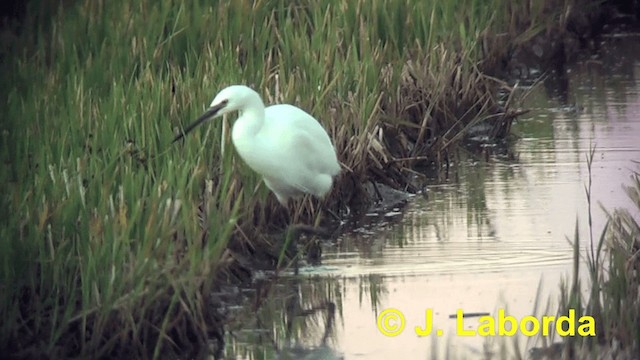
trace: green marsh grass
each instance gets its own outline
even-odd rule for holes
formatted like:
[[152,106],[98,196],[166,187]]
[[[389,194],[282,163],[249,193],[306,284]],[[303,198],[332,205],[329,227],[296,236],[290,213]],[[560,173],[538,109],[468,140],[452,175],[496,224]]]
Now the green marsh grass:
[[[573,267],[570,281],[561,281],[558,303],[551,298],[547,299],[543,309],[541,300],[542,280],[538,285],[536,297],[531,314],[536,317],[548,315],[560,316],[568,314],[569,310],[575,310],[576,319],[586,315],[594,318],[596,337],[569,336],[560,337],[553,326],[549,329],[550,337],[537,336],[527,338],[525,346],[521,348],[518,336],[514,338],[511,347],[507,341],[501,340],[497,344],[487,341],[487,348],[499,347],[499,354],[495,352],[486,357],[504,359],[511,358],[539,360],[548,359],[635,359],[640,348],[640,279],[639,275],[640,263],[640,185],[640,172],[635,172],[632,178],[632,185],[622,187],[632,201],[633,208],[616,209],[612,211],[602,208],[608,219],[599,236],[595,239],[592,217],[593,205],[591,185],[592,181],[591,173],[596,147],[592,147],[586,157],[586,161],[589,177],[585,186],[585,193],[588,208],[587,212],[588,240],[587,246],[580,246],[584,238],[579,231],[579,222],[576,218],[575,231],[570,241],[573,247]],[[588,283],[581,282],[581,264],[585,265]]]
[[[638,254],[640,253],[640,227],[638,216],[640,212],[640,173],[634,173],[632,185],[623,187],[634,207],[629,209],[623,208],[612,211],[604,210],[609,220],[598,238],[593,238],[591,218],[589,213],[590,243],[585,255],[586,259],[586,269],[589,275],[588,294],[585,299],[581,301],[580,285],[574,282],[572,289],[565,289],[565,297],[570,300],[564,304],[568,308],[575,308],[595,318],[597,337],[565,341],[566,352],[581,357],[589,357],[631,359],[637,356],[640,346],[640,279],[639,275],[640,263]],[[587,190],[589,206],[591,208],[590,181]],[[589,169],[592,163],[594,152],[592,151],[588,157]],[[576,264],[574,278],[578,277],[578,268]]]
[[[560,285],[560,294],[558,315],[566,315],[570,309],[575,309],[576,318],[585,315],[594,317],[596,337],[569,336],[562,338],[555,336],[537,339],[542,341],[541,347],[532,349],[530,355],[532,359],[554,358],[635,359],[640,349],[640,299],[639,295],[640,283],[639,271],[640,267],[640,225],[638,217],[640,213],[640,173],[636,172],[633,176],[631,185],[623,187],[634,207],[629,209],[624,208],[611,211],[603,208],[608,220],[598,237],[594,238],[592,217],[593,205],[591,186],[591,170],[596,148],[592,148],[586,159],[589,177],[585,190],[588,205],[588,245],[581,248],[582,237],[579,232],[577,220],[572,242],[574,256],[571,284],[564,282]],[[588,282],[586,284],[581,281],[581,263],[585,264]]]
[[581,239],[577,226],[574,236],[574,264],[572,287],[561,286],[560,309],[564,312],[575,308],[577,316],[588,315],[594,318],[596,326],[596,337],[568,337],[563,339],[563,353],[568,356],[582,358],[611,358],[632,359],[640,347],[640,299],[638,292],[640,281],[638,274],[638,252],[640,248],[640,227],[637,216],[640,212],[640,173],[634,173],[632,185],[624,187],[635,208],[631,209],[616,209],[612,212],[602,209],[607,214],[608,220],[599,237],[595,239],[593,234],[592,211],[591,170],[596,148],[592,148],[586,159],[589,172],[589,180],[585,187],[588,206],[588,238],[589,242],[584,254],[588,277],[587,292],[581,291],[585,284],[580,283],[580,243]]
[[[218,281],[233,277],[223,269],[234,259],[229,247],[250,250],[265,237],[261,229],[286,223],[287,215],[260,184],[260,179],[235,156],[228,136],[229,122],[214,121],[175,146],[169,146],[174,133],[202,112],[215,92],[228,84],[245,83],[257,89],[268,102],[290,102],[310,111],[329,129],[345,169],[326,205],[335,208],[356,199],[357,187],[369,177],[388,178],[403,172],[420,153],[406,149],[431,138],[442,139],[433,158],[456,141],[469,122],[494,112],[491,95],[497,82],[481,76],[479,66],[484,50],[479,41],[506,31],[517,33],[550,27],[558,19],[541,15],[534,1],[514,5],[505,0],[427,2],[412,0],[377,2],[336,0],[287,2],[283,0],[261,1],[90,1],[60,2],[43,0],[29,2],[22,24],[3,27],[0,51],[3,113],[0,135],[0,180],[3,187],[0,252],[0,351],[18,358],[61,358],[158,357],[170,350],[189,356],[222,326],[208,309],[208,294]],[[315,202],[306,202],[294,211],[300,221],[315,222],[320,214]],[[525,8],[531,17],[525,27],[512,25]],[[394,134],[404,134],[404,142],[394,148]],[[564,0],[557,9],[567,9],[574,1]],[[437,124],[440,134],[424,132]],[[402,176],[389,181],[402,186]],[[416,90],[423,96],[407,98]]]

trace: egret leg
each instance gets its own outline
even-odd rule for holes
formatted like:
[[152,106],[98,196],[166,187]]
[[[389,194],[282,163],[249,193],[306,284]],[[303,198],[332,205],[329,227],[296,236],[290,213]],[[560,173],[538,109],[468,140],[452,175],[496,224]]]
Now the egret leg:
[[340,224],[342,223],[342,219],[333,211],[326,207],[324,207],[324,211],[328,213]]
[[[303,213],[307,205],[312,209],[314,205],[310,196],[304,196],[301,202],[287,203],[289,210],[287,214],[289,218],[288,225],[285,231],[284,245],[278,260],[278,268],[281,266],[285,253],[295,254],[293,259],[294,273],[298,275],[298,269],[299,253],[297,251],[300,237],[303,233],[308,235],[320,237],[326,239],[332,239],[337,229],[340,229],[342,222],[339,216],[325,206],[319,204],[321,212],[323,210],[329,213],[338,222],[339,226],[331,229],[331,232],[327,227],[318,226],[322,216],[316,217],[316,221],[314,226],[309,225],[298,222]],[[315,246],[308,251],[307,256],[310,263],[318,263],[321,255],[321,248],[316,240]]]
[[333,234],[326,227],[314,226],[303,224],[292,224],[287,227],[285,234],[285,243],[278,262],[278,267],[281,264],[285,254],[289,251],[295,254],[293,263],[294,267],[294,272],[297,276],[299,270],[298,263],[299,258],[297,250],[299,239],[302,234],[315,235],[324,238],[330,238]]

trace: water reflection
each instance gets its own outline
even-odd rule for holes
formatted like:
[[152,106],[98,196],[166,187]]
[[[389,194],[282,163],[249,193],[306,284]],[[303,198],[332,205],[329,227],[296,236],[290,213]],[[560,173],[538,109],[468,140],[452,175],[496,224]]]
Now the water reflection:
[[[568,236],[572,236],[577,219],[584,246],[588,246],[587,205],[584,189],[589,177],[585,159],[591,145],[597,146],[592,172],[593,212],[595,235],[604,227],[605,217],[598,204],[606,208],[627,207],[631,204],[620,185],[628,182],[640,156],[640,89],[638,85],[640,42],[632,38],[612,38],[602,45],[602,56],[594,58],[588,55],[569,70],[563,82],[569,91],[559,97],[539,86],[528,96],[526,106],[534,111],[519,119],[513,128],[520,138],[514,146],[515,157],[468,158],[451,170],[445,183],[435,182],[429,189],[428,199],[417,197],[401,212],[383,214],[380,221],[359,228],[341,237],[337,243],[324,245],[322,265],[302,268],[300,277],[282,277],[270,285],[268,301],[255,316],[245,309],[245,325],[230,338],[228,354],[242,358],[322,358],[371,359],[444,357],[477,358],[486,353],[501,353],[518,341],[522,353],[533,340],[525,338],[501,339],[456,336],[459,330],[477,327],[477,319],[465,319],[462,324],[449,317],[457,311],[496,313],[501,307],[515,317],[552,314],[546,299],[557,299],[558,284],[570,274],[572,255]],[[383,335],[376,325],[377,316],[387,308],[395,308],[403,313],[406,323],[405,331],[393,338]],[[413,328],[424,325],[426,309],[433,309],[433,327],[443,331],[443,336],[418,337]],[[335,304],[335,315],[330,311]]]
[[289,278],[280,278],[277,282],[270,280],[263,280],[258,282],[254,290],[250,290],[250,299],[257,302],[249,306],[236,308],[230,322],[229,346],[227,353],[239,358],[262,359],[328,359],[339,358],[339,354],[334,349],[336,342],[335,335],[336,307],[341,308],[340,300],[342,296],[341,289],[330,282],[320,278],[314,279]]

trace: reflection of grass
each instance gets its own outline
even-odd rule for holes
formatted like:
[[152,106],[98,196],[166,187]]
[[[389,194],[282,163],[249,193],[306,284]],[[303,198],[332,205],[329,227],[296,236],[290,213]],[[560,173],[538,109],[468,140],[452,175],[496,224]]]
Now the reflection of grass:
[[[267,281],[256,287],[259,291],[251,302],[261,302],[257,304],[246,304],[235,314],[229,316],[226,358],[276,359],[325,358],[317,354],[327,350],[336,342],[334,329],[336,321],[342,321],[341,305],[339,301],[343,298],[341,280],[324,278],[308,279],[291,278],[274,281]],[[249,307],[256,311],[245,311]]]
[[[223,132],[224,121],[216,122],[181,144],[166,148],[176,128],[195,117],[215,90],[231,83],[248,83],[265,95],[266,102],[292,102],[314,113],[332,133],[349,181],[341,182],[330,202],[347,201],[354,188],[369,172],[386,175],[396,168],[385,140],[399,138],[404,149],[444,134],[436,149],[445,149],[475,117],[491,111],[493,84],[480,74],[477,64],[482,56],[478,38],[489,41],[483,50],[501,51],[500,43],[491,45],[492,34],[506,32],[515,37],[524,28],[527,36],[556,21],[536,2],[520,5],[504,0],[358,2],[342,0],[311,2],[265,1],[183,2],[166,0],[159,3],[81,0],[70,2],[32,1],[20,31],[3,31],[0,51],[2,88],[3,121],[0,136],[1,223],[0,230],[0,349],[26,357],[157,357],[169,349],[178,349],[186,358],[221,325],[208,309],[208,295],[222,267],[233,260],[226,244],[251,249],[266,224],[278,223],[284,217],[262,187],[256,190],[258,178],[237,161]],[[312,205],[304,205],[299,217],[313,220],[318,214]],[[573,1],[563,1],[566,10]]]

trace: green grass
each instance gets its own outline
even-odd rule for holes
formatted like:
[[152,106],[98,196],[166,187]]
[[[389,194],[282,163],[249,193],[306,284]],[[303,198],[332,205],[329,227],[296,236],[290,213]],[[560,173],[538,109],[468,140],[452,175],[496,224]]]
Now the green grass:
[[[592,197],[591,188],[591,179],[586,187],[586,191],[589,208],[589,245],[584,255],[586,259],[586,270],[589,278],[587,297],[583,296],[582,285],[579,281],[579,266],[580,258],[579,243],[581,239],[577,231],[574,237],[574,264],[573,284],[571,288],[563,288],[561,306],[565,311],[572,308],[577,312],[592,316],[596,324],[596,338],[564,338],[565,352],[581,358],[610,357],[625,359],[634,358],[640,349],[640,298],[638,293],[640,281],[639,273],[640,263],[638,255],[640,250],[640,227],[637,216],[640,211],[640,173],[635,173],[632,185],[624,187],[635,208],[631,209],[616,209],[612,212],[603,209],[609,218],[598,239],[594,239],[591,217]],[[588,167],[590,172],[595,148],[587,158]]]
[[[505,32],[513,39],[562,22],[531,2],[515,6],[507,0],[426,2],[414,0],[375,2],[337,0],[311,1],[159,1],[41,1],[30,1],[24,23],[3,28],[0,50],[3,110],[0,137],[1,224],[0,229],[0,349],[19,357],[155,357],[174,348],[188,355],[192,344],[202,343],[221,324],[207,312],[207,296],[229,262],[228,244],[232,241],[251,245],[262,238],[259,231],[283,213],[258,179],[234,154],[222,120],[202,128],[181,144],[169,145],[177,129],[196,117],[221,87],[240,82],[256,88],[268,102],[290,102],[310,111],[330,130],[346,172],[327,201],[332,208],[354,200],[358,184],[368,177],[402,172],[412,161],[392,161],[398,157],[421,155],[389,142],[399,134],[415,144],[439,137],[433,160],[458,140],[468,123],[491,113],[494,82],[481,76],[482,42]],[[319,217],[315,203],[305,203],[296,215],[309,222]],[[557,11],[561,15],[574,1],[565,0]],[[438,127],[438,133],[426,134],[425,129]]]
[[[638,291],[640,283],[639,271],[640,265],[640,227],[637,216],[640,212],[640,173],[634,173],[632,185],[624,187],[635,208],[627,209],[604,210],[609,220],[597,239],[593,235],[592,213],[591,168],[595,151],[593,147],[587,156],[589,179],[585,187],[585,191],[588,204],[588,224],[589,232],[586,246],[580,246],[586,236],[579,234],[577,221],[572,241],[574,254],[571,284],[564,282],[560,285],[560,291],[558,315],[567,315],[570,309],[575,310],[577,320],[581,316],[592,316],[595,323],[595,337],[564,337],[554,336],[536,339],[540,347],[533,349],[530,354],[532,359],[554,358],[599,358],[635,359],[640,348],[640,299]],[[588,282],[582,282],[581,271],[586,271]],[[583,263],[585,270],[581,270]]]

